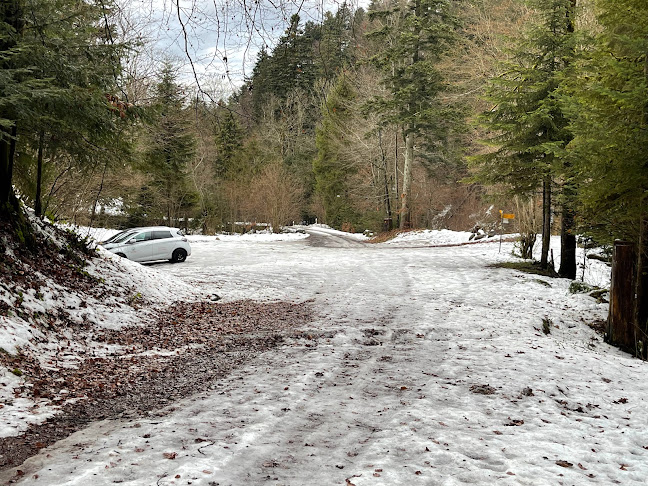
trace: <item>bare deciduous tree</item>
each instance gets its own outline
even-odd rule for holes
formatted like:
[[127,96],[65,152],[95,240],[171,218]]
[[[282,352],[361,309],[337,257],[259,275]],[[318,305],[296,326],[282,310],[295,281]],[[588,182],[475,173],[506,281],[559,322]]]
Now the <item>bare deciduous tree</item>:
[[273,232],[279,232],[282,225],[290,224],[293,220],[299,220],[303,201],[303,189],[299,181],[287,171],[281,162],[271,162],[263,168],[261,172],[253,179],[251,186],[251,194],[250,201],[255,213],[259,215],[272,226]]

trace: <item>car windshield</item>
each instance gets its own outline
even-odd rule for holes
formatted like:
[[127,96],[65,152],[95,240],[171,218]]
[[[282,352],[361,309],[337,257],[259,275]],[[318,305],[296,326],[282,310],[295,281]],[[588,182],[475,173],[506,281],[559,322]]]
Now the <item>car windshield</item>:
[[123,230],[113,235],[109,238],[103,241],[104,245],[106,243],[111,243],[115,241],[126,233],[127,233],[133,230]]
[[133,230],[129,230],[117,235],[107,242],[114,243],[119,243],[124,241],[128,239],[136,233],[137,232]]

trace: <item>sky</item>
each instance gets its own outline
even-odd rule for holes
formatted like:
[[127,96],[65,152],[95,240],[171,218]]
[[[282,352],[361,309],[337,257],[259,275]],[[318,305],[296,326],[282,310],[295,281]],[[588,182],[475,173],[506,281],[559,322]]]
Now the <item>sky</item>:
[[[129,38],[146,39],[150,46],[141,48],[140,62],[147,62],[149,57],[174,59],[180,66],[179,78],[187,84],[200,83],[202,90],[231,92],[242,84],[246,76],[251,76],[258,52],[264,47],[272,47],[284,31],[291,16],[297,12],[303,21],[320,21],[325,11],[334,11],[346,0],[137,0],[119,0],[122,9],[128,19],[122,27]],[[367,4],[368,0],[349,0],[345,2],[354,9]]]

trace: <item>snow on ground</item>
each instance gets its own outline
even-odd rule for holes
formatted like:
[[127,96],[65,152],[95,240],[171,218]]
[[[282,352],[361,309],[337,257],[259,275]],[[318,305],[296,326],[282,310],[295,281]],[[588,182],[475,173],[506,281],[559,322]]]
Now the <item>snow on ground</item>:
[[258,232],[257,233],[233,234],[220,234],[211,236],[207,235],[188,235],[187,237],[190,243],[199,243],[220,241],[227,242],[246,242],[261,243],[287,241],[296,241],[308,238],[308,234],[295,232],[293,233],[284,233]]
[[[349,233],[333,229],[327,225],[323,224],[315,224],[307,226],[310,234],[324,234],[338,236],[342,236],[348,239],[362,241],[367,241],[369,238],[365,234],[361,233]],[[302,229],[307,228],[304,226],[294,226],[297,228]]]
[[[109,287],[122,287],[129,286],[135,289],[136,293],[131,296],[131,300],[140,300],[155,302],[160,307],[170,304],[177,300],[190,299],[195,299],[202,294],[201,289],[196,289],[186,282],[165,272],[159,272],[155,266],[147,266],[118,257],[100,247],[97,249],[104,258],[92,261],[87,271],[91,274],[104,279]],[[100,325],[113,329],[135,324],[142,319],[141,310],[137,307],[129,306],[128,312],[125,316],[122,308],[115,318],[102,320]],[[107,260],[112,263],[106,264]]]
[[[611,268],[607,265],[599,260],[594,260],[586,258],[589,253],[597,253],[597,251],[587,250],[579,246],[576,253],[577,267],[577,279],[593,286],[609,289],[611,276]],[[560,236],[551,236],[550,251],[552,252],[556,270],[558,270],[561,251]],[[534,248],[534,258],[539,261],[541,257],[541,236],[540,234]]]
[[14,394],[16,389],[18,389],[24,385],[24,381],[10,370],[0,368],[0,437],[5,437],[17,435],[21,432],[25,431],[31,423],[40,423],[44,421],[49,417],[55,414],[56,409],[50,406],[47,400],[32,400],[24,398],[15,398]]
[[[469,242],[471,232],[462,232],[447,230],[423,230],[421,231],[412,231],[401,233],[391,240],[384,243],[384,245],[402,247],[419,245],[440,246],[444,245],[463,244]],[[494,237],[484,241],[493,242],[498,242],[500,237]]]
[[[391,240],[382,244],[385,246],[405,248],[445,246],[472,244],[482,244],[486,243],[498,245],[498,252],[500,256],[508,254],[519,253],[514,247],[509,244],[505,245],[503,250],[499,247],[500,235],[474,242],[470,240],[471,233],[446,230],[422,230],[402,233]],[[578,246],[577,251],[577,279],[593,286],[604,288],[609,288],[610,282],[610,267],[599,260],[591,260],[586,258],[587,254],[593,252]],[[552,236],[550,245],[556,269],[558,271],[561,249],[560,236]],[[541,251],[541,235],[538,235],[534,250],[534,258],[540,261]],[[501,235],[504,240],[517,237],[515,233]]]
[[[648,469],[646,364],[605,344],[586,324],[606,316],[607,306],[584,294],[570,294],[569,282],[488,266],[512,258],[513,245],[479,244],[455,247],[420,248],[377,245],[321,246],[321,240],[258,242],[242,239],[193,241],[193,255],[182,265],[155,265],[156,274],[187,281],[207,293],[216,291],[226,298],[313,300],[317,315],[307,329],[313,339],[288,339],[285,345],[258,357],[205,393],[192,397],[144,420],[99,422],[46,449],[22,465],[17,484],[100,485],[117,483],[132,485],[229,485],[252,484],[292,485],[509,484],[644,484]],[[550,335],[541,332],[543,318],[552,323]],[[4,472],[0,479],[8,479],[14,472]],[[317,227],[312,236],[328,231]]]

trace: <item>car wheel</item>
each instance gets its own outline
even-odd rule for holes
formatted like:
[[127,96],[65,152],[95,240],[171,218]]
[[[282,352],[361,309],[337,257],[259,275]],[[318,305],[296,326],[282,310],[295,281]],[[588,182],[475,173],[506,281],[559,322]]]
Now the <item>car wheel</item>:
[[121,253],[116,253],[116,255],[123,258],[127,258],[127,256],[123,253],[119,252]]
[[187,254],[186,250],[182,249],[177,249],[173,252],[171,261],[175,263],[183,262],[187,259]]

